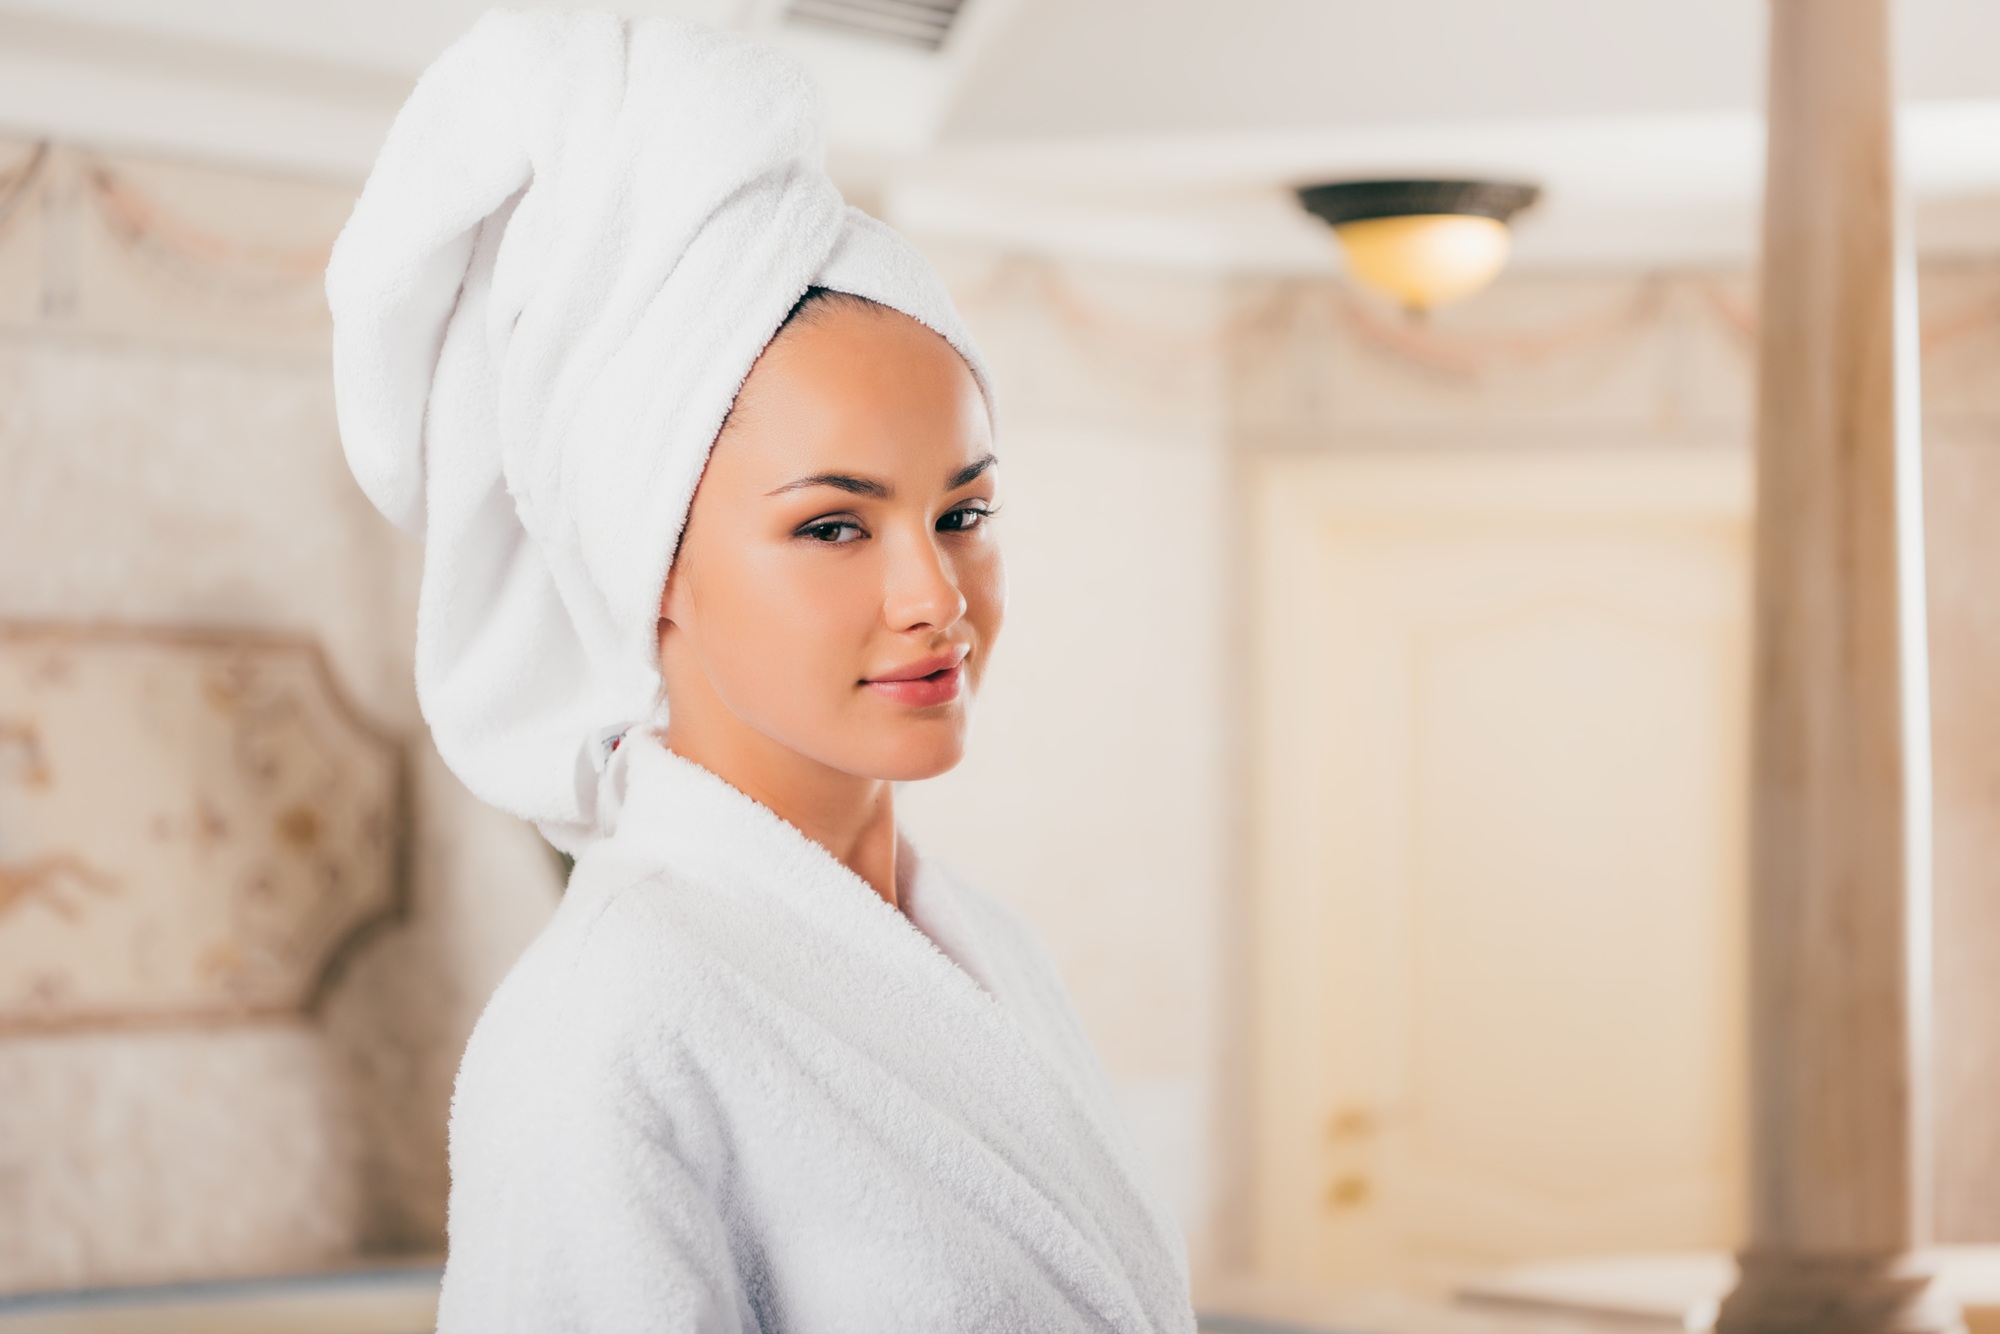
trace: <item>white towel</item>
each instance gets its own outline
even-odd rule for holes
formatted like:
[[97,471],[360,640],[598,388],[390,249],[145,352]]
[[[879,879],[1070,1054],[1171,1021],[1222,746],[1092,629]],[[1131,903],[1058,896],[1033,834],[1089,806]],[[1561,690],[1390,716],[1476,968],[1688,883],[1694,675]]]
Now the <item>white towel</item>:
[[809,1334],[1041,1334],[1045,1331],[1193,1334],[1184,1246],[1133,1157],[1109,1088],[1045,953],[1009,911],[904,850],[904,915],[789,824],[641,733],[621,747],[628,819],[583,856],[552,924],[501,986],[470,1041],[454,1102],[449,1252],[439,1317],[439,1334]]
[[891,229],[845,207],[825,174],[817,102],[803,74],[781,55],[742,37],[676,21],[577,11],[491,12],[426,72],[395,123],[328,268],[338,416],[349,463],[367,496],[397,525],[426,537],[415,668],[419,698],[442,757],[476,795],[541,825],[558,845],[574,850],[607,832],[615,813],[598,797],[606,737],[653,712],[659,690],[655,626],[665,575],[707,453],[747,372],[797,298],[812,284],[852,292],[909,314],[952,341],[988,390],[980,360],[936,274]]

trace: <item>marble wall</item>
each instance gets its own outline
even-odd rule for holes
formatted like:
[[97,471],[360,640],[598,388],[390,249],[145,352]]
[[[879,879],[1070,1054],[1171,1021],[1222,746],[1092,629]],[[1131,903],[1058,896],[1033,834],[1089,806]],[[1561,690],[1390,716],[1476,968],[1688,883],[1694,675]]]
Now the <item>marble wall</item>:
[[398,916],[351,956],[312,1008],[293,1014],[191,1023],[137,1012],[101,1029],[0,1036],[0,1291],[308,1268],[379,1250],[436,1250],[442,1243],[444,1118],[460,1046],[485,996],[551,907],[558,887],[553,862],[532,832],[477,805],[444,771],[425,743],[408,678],[417,548],[382,523],[351,483],[340,456],[328,389],[326,320],[317,277],[352,190],[58,149],[11,199],[35,146],[0,144],[0,619],[280,632],[318,642],[341,689],[368,723],[402,743],[411,845]]
[[931,247],[1000,383],[1000,533],[1009,564],[1009,616],[977,709],[969,757],[956,772],[903,791],[900,807],[922,843],[1023,911],[1050,946],[1171,1204],[1200,1247],[1209,1213],[1218,1011],[1218,939],[1228,928],[1220,887],[1228,881],[1229,739],[1224,673],[1231,513],[1224,420],[1222,283],[1112,265],[1069,265],[941,244]]
[[[1271,452],[1657,448],[1746,451],[1753,420],[1754,286],[1747,272],[1512,273],[1484,296],[1414,324],[1326,279],[1208,278],[931,242],[1004,387],[1005,533],[1014,564],[1010,626],[983,700],[974,751],[962,770],[905,796],[911,819],[932,844],[1022,908],[1047,936],[1206,1268],[1240,1264],[1247,1227],[1244,970],[1254,966],[1243,940],[1245,639],[1240,490],[1252,461]],[[1990,594],[1992,508],[2000,504],[2000,418],[1991,369],[2000,355],[2000,263],[1961,256],[1924,264],[1925,380],[1938,811],[1938,1226],[1949,1241],[2000,1240],[2000,1126],[1988,1113],[2000,1076],[2000,1037],[1986,1021],[2000,969],[2000,787],[1991,719],[2000,715],[2000,614]]]
[[[1480,297],[1416,324],[1367,304],[1330,281],[1248,280],[1233,287],[1229,435],[1237,459],[1271,451],[1569,448],[1594,451],[1638,446],[1747,450],[1754,422],[1754,284],[1741,272],[1517,274]],[[1936,856],[1936,1222],[1942,1241],[2000,1242],[2000,1122],[1990,1112],[2000,1089],[2000,1032],[1990,1020],[2000,1002],[2000,746],[2000,602],[1992,579],[2000,553],[1991,519],[2000,497],[2000,258],[1959,253],[1929,257],[1920,266]]]
[[[408,683],[416,547],[381,523],[346,476],[331,416],[318,271],[353,189],[59,149],[30,190],[8,194],[34,146],[0,142],[0,618],[251,629],[311,637],[359,712],[405,748],[412,839],[401,915],[351,958],[309,1012],[245,1023],[0,1036],[0,1290],[307,1267],[370,1251],[435,1249],[443,1231],[445,1111],[460,1046],[487,993],[551,908],[558,879],[537,838],[469,798],[427,748]],[[926,240],[995,366],[1003,395],[1003,518],[1012,586],[1009,621],[962,769],[902,795],[917,837],[1025,912],[1047,939],[1202,1264],[1226,1267],[1242,1229],[1244,655],[1241,489],[1248,460],[1268,451],[1646,445],[1742,451],[1750,428],[1751,290],[1743,273],[1510,275],[1488,295],[1414,326],[1319,279],[1207,277]],[[1985,1110],[2000,1074],[2000,1047],[1981,1017],[2000,967],[2000,860],[1999,613],[1986,592],[2000,484],[2000,264],[1958,260],[1925,268],[1939,818],[1941,1224],[1952,1239],[2000,1239],[2000,1134]]]
[[1935,812],[1936,1010],[1933,1043],[1937,1085],[1937,1224],[1941,1240],[2000,1243],[2000,1057],[2000,847],[2000,580],[2000,389],[2000,259],[1968,259],[1925,266],[1921,288],[1926,344],[1923,364]]

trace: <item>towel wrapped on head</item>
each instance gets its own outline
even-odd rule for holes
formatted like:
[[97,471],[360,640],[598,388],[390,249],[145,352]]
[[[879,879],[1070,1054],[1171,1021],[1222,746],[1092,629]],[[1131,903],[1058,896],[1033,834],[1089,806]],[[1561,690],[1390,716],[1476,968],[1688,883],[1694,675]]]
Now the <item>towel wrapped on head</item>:
[[708,453],[745,377],[798,298],[812,285],[853,293],[912,316],[953,343],[992,400],[984,368],[936,273],[890,228],[845,205],[825,174],[817,98],[801,71],[778,53],[740,36],[677,21],[571,11],[492,12],[428,69],[396,120],[328,268],[338,420],[349,463],[367,497],[396,525],[426,538],[415,663],[419,699],[443,760],[483,800],[538,823],[557,845],[575,851],[607,832],[616,812],[604,741],[658,705],[657,614],[666,574]]

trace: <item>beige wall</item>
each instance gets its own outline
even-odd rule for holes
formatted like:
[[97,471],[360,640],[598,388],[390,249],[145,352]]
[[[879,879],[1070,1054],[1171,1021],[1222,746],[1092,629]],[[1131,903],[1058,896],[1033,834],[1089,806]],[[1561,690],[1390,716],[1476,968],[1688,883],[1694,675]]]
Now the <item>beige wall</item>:
[[[905,795],[905,811],[926,842],[1023,909],[1049,939],[1144,1143],[1210,1267],[1243,1263],[1249,1215],[1243,978],[1257,963],[1242,940],[1245,628],[1238,492],[1255,458],[1294,452],[1745,450],[1752,416],[1752,286],[1743,272],[1511,274],[1490,294],[1414,327],[1322,280],[1200,278],[1026,257],[933,244],[1001,378],[1005,398],[1006,534],[1014,560],[1010,627],[982,708],[973,755],[959,772]],[[1981,729],[2000,679],[2000,619],[1985,605],[1985,515],[2000,499],[2000,403],[1989,368],[2000,353],[2000,291],[1991,265],[1943,260],[1926,266],[1927,368],[1939,846],[1940,1226],[1949,1240],[2000,1239],[1994,1183],[2000,1138],[1990,1107],[2000,1046],[1987,1023],[2000,929],[1984,846],[2000,826],[2000,788]],[[1118,689],[1104,690],[1073,666],[1104,647],[1143,667]]]
[[[1331,282],[1246,281],[1236,285],[1229,398],[1231,446],[1239,457],[1328,450],[1400,455],[1429,449],[1490,450],[1745,449],[1753,416],[1753,295],[1746,273],[1511,275],[1488,294],[1416,326],[1360,305]],[[2000,1091],[2000,983],[2000,844],[2000,743],[1991,720],[2000,714],[2000,604],[1993,591],[1996,548],[1991,517],[2000,501],[2000,266],[1987,258],[1930,259],[1921,268],[1937,849],[1937,1220],[1942,1240],[2000,1241],[2000,1122],[1990,1111]]]
[[1220,372],[1222,285],[1105,265],[1064,265],[936,246],[934,251],[1001,383],[1001,536],[1009,559],[1009,620],[979,705],[971,756],[957,772],[904,791],[901,808],[920,842],[1021,909],[1049,943],[1167,1197],[1189,1230],[1202,1233],[1207,1213],[1219,891],[1226,878],[1223,635],[1228,513]]
[[[315,274],[269,262],[323,250],[351,202],[350,190],[63,152],[39,192],[0,229],[0,617],[285,630],[322,643],[342,686],[371,721],[405,738],[411,760],[415,841],[403,918],[353,958],[316,1012],[290,1021],[207,1029],[143,1025],[131,1031],[0,1039],[0,1291],[312,1267],[368,1250],[439,1248],[443,1237],[444,1119],[460,1046],[487,993],[554,902],[553,864],[532,832],[473,803],[424,744],[408,676],[416,548],[381,522],[347,477],[332,421],[323,308]],[[120,237],[84,173],[104,165],[172,210],[175,223],[244,245],[236,259],[174,247],[180,235]],[[27,146],[0,144],[0,171]]]
[[2000,1022],[2000,748],[2000,468],[2000,261],[1933,264],[1923,273],[1926,488],[1935,802],[1936,918],[1937,1223],[1942,1240],[2000,1243]]
[[[162,1031],[0,1040],[0,1289],[295,1267],[370,1249],[435,1247],[442,1227],[445,1101],[464,1035],[492,985],[550,908],[555,884],[538,840],[469,799],[424,746],[408,684],[414,549],[368,510],[341,465],[327,391],[324,315],[311,266],[346,212],[351,190],[119,159],[109,163],[185,225],[182,233],[120,233],[72,154],[63,186],[0,226],[0,616],[257,626],[312,633],[368,716],[410,741],[418,838],[405,920],[355,959],[320,1011],[302,1021],[228,1032]],[[963,769],[902,795],[908,822],[925,845],[1019,907],[1047,938],[1162,1183],[1208,1266],[1240,1260],[1244,1223],[1243,802],[1242,472],[1269,451],[1666,447],[1741,450],[1750,417],[1743,275],[1512,275],[1492,293],[1419,329],[1355,306],[1327,281],[1211,278],[932,245],[996,369],[1003,393],[1003,532],[1011,554],[1011,614]],[[1997,975],[2000,792],[1989,701],[2000,677],[2000,624],[1985,590],[2000,483],[1999,267],[1929,267],[1925,295],[1937,335],[1927,364],[1939,811],[1941,1219],[1952,1238],[2000,1238],[2000,1123],[1985,1113],[2000,1073],[1984,980]],[[185,228],[235,239],[238,250],[191,264]],[[27,146],[0,144],[0,173]]]
[[[1253,662],[1249,703],[1268,717],[1254,755],[1259,807],[1238,856],[1255,871],[1251,907],[1292,917],[1257,921],[1238,968],[1257,997],[1259,1055],[1238,1074],[1258,1142],[1225,1161],[1241,1185],[1229,1195],[1230,1264],[1269,1277],[1361,1288],[1399,1282],[1445,1291],[1478,1269],[1592,1247],[1728,1246],[1735,1170],[1725,1101],[1734,1087],[1728,1032],[1737,1019],[1733,918],[1741,891],[1730,880],[1684,903],[1644,873],[1609,876],[1620,908],[1591,917],[1566,906],[1548,932],[1606,957],[1670,919],[1680,934],[1643,975],[1709,987],[1678,1012],[1588,972],[1533,965],[1535,942],[1506,943],[1519,923],[1489,924],[1484,955],[1433,975],[1464,941],[1418,908],[1450,898],[1440,868],[1481,834],[1401,825],[1391,796],[1367,808],[1368,830],[1339,836],[1336,816],[1302,816],[1327,832],[1274,829],[1273,814],[1330,789],[1331,758],[1280,781],[1286,709],[1304,732],[1318,716],[1402,718],[1413,736],[1425,726],[1413,680],[1360,705],[1298,697],[1335,679],[1334,663],[1388,649],[1393,657],[1497,612],[1425,606],[1396,555],[1395,522],[1452,524],[1420,559],[1506,559],[1630,521],[1621,501],[1589,479],[1630,469],[1674,475],[1678,456],[1742,455],[1750,412],[1748,340],[1736,323],[1749,298],[1738,274],[1511,273],[1489,293],[1416,323],[1326,280],[1244,279],[1232,285],[1229,426],[1233,462],[1253,488],[1283,477],[1289,506],[1255,505],[1249,522],[1315,524],[1313,540],[1249,530],[1255,551],[1322,550],[1346,502],[1367,510],[1344,568],[1347,599],[1384,599],[1381,625],[1421,626],[1417,640],[1328,644],[1309,663]],[[1468,875],[1460,909],[1515,892],[1523,918],[1547,911],[1569,877],[1530,870],[1588,863],[1589,838],[1564,848],[1514,845],[1511,864]],[[1611,1088],[1588,1100],[1558,1093],[1610,1077],[1631,1088],[1634,1063],[1690,1081],[1616,1129],[1555,1131],[1582,1106],[1627,1113]],[[1318,894],[1317,912],[1299,912],[1298,887],[1255,880],[1303,864],[1278,849],[1335,846],[1375,872]],[[1558,974],[1598,993],[1591,1003],[1633,1025],[1620,1065],[1589,1045],[1587,1023],[1541,988]],[[1381,771],[1354,791],[1394,790],[1405,732],[1390,722],[1354,733],[1341,755]],[[1550,1014],[1549,1030],[1454,1048],[1445,1014],[1529,1015]],[[1564,494],[1600,496],[1603,513],[1568,527],[1551,511],[1507,528],[1507,482],[1523,475],[1544,479],[1515,505],[1560,504]],[[1378,513],[1348,493],[1374,475],[1428,479],[1437,514],[1418,496]],[[1245,575],[1238,597],[1268,604],[1322,573],[1297,568],[1284,578]],[[1331,594],[1283,621],[1301,634],[1334,613]],[[1492,756],[1462,756],[1461,780],[1491,782]],[[1575,751],[1579,734],[1553,718],[1536,734]],[[1541,1070],[1542,1089],[1493,1096],[1528,1069]],[[1324,935],[1317,967],[1294,943],[1317,923]],[[1532,771],[1532,751],[1517,776],[1545,793],[1565,789]],[[1429,839],[1403,862],[1390,852],[1404,835]],[[1368,942],[1342,938],[1334,921],[1375,930]],[[1646,588],[1628,611],[1643,620],[1659,590]],[[1584,1165],[1630,1152],[1617,1174]],[[1619,697],[1608,679],[1582,709]],[[1303,501],[1309,478],[1325,478],[1317,503]],[[1689,846],[1719,832],[1705,825],[1685,831]],[[1635,813],[1620,837],[1649,826]],[[1480,1069],[1498,1082],[1475,1092]]]

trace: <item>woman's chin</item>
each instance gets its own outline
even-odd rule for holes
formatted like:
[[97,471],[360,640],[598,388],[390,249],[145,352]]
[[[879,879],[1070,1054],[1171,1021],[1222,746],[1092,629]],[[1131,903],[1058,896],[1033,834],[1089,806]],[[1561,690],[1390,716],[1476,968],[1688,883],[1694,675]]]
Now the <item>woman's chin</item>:
[[883,781],[914,782],[939,776],[958,766],[965,752],[963,727],[915,727],[906,729],[914,735],[869,738],[869,744],[855,747],[838,767],[854,775]]

